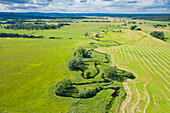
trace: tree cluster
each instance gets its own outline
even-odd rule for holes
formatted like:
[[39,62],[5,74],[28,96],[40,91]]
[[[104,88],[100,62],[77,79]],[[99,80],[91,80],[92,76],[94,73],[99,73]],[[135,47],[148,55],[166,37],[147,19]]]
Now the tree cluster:
[[82,59],[82,58],[86,58],[90,56],[89,53],[84,47],[80,46],[81,47],[78,47],[75,53],[76,54],[75,58],[71,59],[73,60],[68,60],[66,64],[68,68],[72,71],[78,71],[79,70],[84,71],[85,69],[85,65]]
[[66,64],[68,68],[72,71],[78,71],[79,70],[83,71],[84,70],[85,64],[84,65],[83,61],[81,57],[76,57],[71,60],[68,60]]
[[87,89],[82,92],[79,92],[79,95],[77,95],[81,98],[89,98],[95,96],[98,91],[97,91],[94,89]]
[[14,30],[19,29],[34,30],[34,29],[37,30],[41,29],[42,30],[55,29],[63,27],[65,25],[69,25],[71,24],[63,23],[59,23],[58,25],[54,25],[40,24],[41,23],[37,24],[39,23],[34,24],[28,23],[30,24],[25,24],[21,23],[23,24],[15,24],[4,26],[5,29],[16,29]]
[[131,25],[130,30],[134,30],[137,26],[135,25],[133,26],[132,27]]
[[77,48],[76,52],[76,56],[79,56],[84,58],[89,57],[89,53],[88,50],[87,50],[82,46],[81,46]]
[[49,37],[49,39],[64,39],[61,37]]
[[17,30],[18,29],[22,29],[33,30],[36,29],[34,30],[39,30],[39,29],[43,30],[46,29],[44,30],[51,29],[56,29],[61,27],[54,25],[38,24],[11,24],[13,25],[8,25],[5,27],[3,28],[8,29],[13,29]]
[[105,77],[109,79],[120,81],[124,81],[127,77],[128,78],[134,79],[135,78],[133,74],[130,72],[129,72],[122,70],[116,68],[118,67],[115,66],[113,67],[109,67],[105,70],[104,74],[104,78]]
[[163,40],[164,38],[164,33],[163,32],[156,31],[152,32],[149,34],[156,38]]
[[106,23],[110,23],[112,21],[81,21],[84,22],[99,22]]
[[0,33],[0,37],[8,37],[15,38],[15,37],[19,38],[23,37],[24,38],[43,38],[43,36],[39,36],[29,35],[25,35],[27,34],[22,35],[15,33]]
[[112,79],[116,79],[117,77],[117,67],[115,66],[113,67],[109,67],[105,70],[104,75],[106,78]]
[[73,84],[70,79],[64,79],[61,81],[57,82],[55,86],[56,86],[55,91],[56,94],[62,96],[72,96],[72,93],[78,93],[78,89],[77,91],[75,87],[73,87]]
[[134,21],[129,21],[128,24],[136,24],[136,22]]
[[162,27],[163,28],[168,26],[166,25],[157,24],[152,26],[156,28],[158,27]]
[[139,28],[136,28],[136,30],[141,31],[143,29]]

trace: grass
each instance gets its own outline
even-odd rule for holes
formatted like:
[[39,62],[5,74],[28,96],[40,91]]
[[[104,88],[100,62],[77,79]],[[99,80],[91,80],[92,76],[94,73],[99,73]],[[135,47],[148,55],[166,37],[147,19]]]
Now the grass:
[[[157,112],[161,112],[162,109],[166,113],[169,109],[170,104],[167,103],[169,103],[168,98],[170,98],[169,95],[167,88],[169,88],[169,84],[165,81],[165,78],[168,82],[170,80],[168,76],[167,78],[166,72],[169,76],[170,72],[166,70],[168,69],[169,71],[169,66],[163,64],[158,57],[155,56],[159,54],[157,52],[160,52],[159,56],[166,58],[164,59],[169,59],[168,56],[165,56],[165,53],[161,52],[161,50],[168,49],[170,48],[168,47],[163,47],[143,46],[121,46],[119,47],[111,47],[112,51],[109,53],[108,50],[109,52],[108,48],[103,50],[110,54],[113,54],[117,65],[121,67],[126,68],[135,72],[138,76],[136,80],[129,83],[130,88],[132,93],[133,94],[132,99],[128,105],[127,104],[126,112],[130,112],[137,101],[138,99],[138,95],[134,87],[134,82],[139,82],[136,86],[140,93],[141,98],[140,101],[135,110],[139,112],[144,112],[141,110],[143,110],[147,102],[146,94],[144,90],[144,84],[148,82],[146,89],[148,92],[150,97],[150,101],[149,105],[146,110],[146,112],[153,112],[151,111]],[[155,55],[154,51],[152,50],[157,51]],[[130,58],[129,52],[130,51],[131,56]],[[116,48],[117,50],[119,52],[116,52]],[[162,59],[160,59],[164,61],[166,60]],[[143,66],[145,70],[142,69]],[[162,65],[163,66],[165,67],[163,69]],[[163,106],[166,105],[167,107]]]
[[[111,100],[111,96],[110,95],[114,93],[114,90],[104,90],[98,93],[95,97],[88,99],[80,99],[57,97],[52,93],[54,84],[66,77],[70,78],[76,83],[80,83],[98,81],[102,81],[101,77],[105,66],[101,65],[96,66],[102,71],[93,79],[85,80],[80,76],[81,72],[70,72],[65,63],[70,59],[74,57],[73,50],[79,46],[83,46],[89,48],[95,48],[88,43],[95,42],[97,47],[110,55],[113,55],[116,65],[134,72],[137,77],[134,81],[127,82],[133,94],[130,102],[126,107],[125,112],[131,112],[138,99],[138,95],[134,85],[136,82],[136,87],[140,94],[141,99],[135,109],[135,112],[143,112],[147,104],[148,99],[145,91],[145,87],[150,97],[150,101],[148,107],[146,108],[146,112],[153,112],[158,113],[163,112],[165,113],[169,111],[170,105],[168,100],[170,94],[168,90],[167,90],[170,86],[168,82],[170,74],[168,70],[170,70],[169,53],[169,43],[170,31],[169,27],[165,28],[154,28],[150,25],[157,24],[164,24],[164,22],[159,22],[140,20],[136,20],[138,27],[142,28],[142,31],[132,31],[128,29],[132,24],[125,26],[116,26],[122,24],[122,22],[102,23],[82,23],[81,20],[74,20],[74,23],[71,23],[71,26],[65,26],[60,29],[52,30],[14,30],[0,29],[0,32],[7,33],[30,34],[38,36],[42,35],[46,38],[42,39],[4,38],[0,38],[0,92],[0,112],[39,112],[43,113],[50,112],[59,112],[63,113],[68,112],[74,112],[78,113],[89,112],[103,113]],[[155,30],[162,31],[165,33],[165,37],[168,38],[167,43],[153,37],[148,34]],[[92,59],[105,61],[105,55],[92,51]],[[96,34],[98,33],[104,37],[99,39],[103,41],[98,41],[88,38],[93,36],[81,36],[86,33],[92,34]],[[116,100],[109,112],[111,112],[119,108],[120,103],[116,105]],[[110,46],[111,45],[118,45],[114,42],[107,42],[108,40],[112,40],[121,43],[121,46]],[[57,37],[61,37],[64,39],[47,39],[52,36]],[[113,32],[113,30],[122,30],[122,33]],[[109,30],[106,34],[100,32],[103,30]],[[139,22],[146,22],[146,24],[138,25]],[[89,65],[89,68],[93,71],[93,65]],[[127,89],[127,97],[130,97]],[[147,82],[149,84],[144,87],[144,86]],[[118,22],[120,18],[116,18]],[[113,18],[108,18],[113,21]],[[107,56],[111,59],[113,57]],[[132,20],[126,19],[124,19],[130,21]],[[109,47],[105,46],[109,45]]]

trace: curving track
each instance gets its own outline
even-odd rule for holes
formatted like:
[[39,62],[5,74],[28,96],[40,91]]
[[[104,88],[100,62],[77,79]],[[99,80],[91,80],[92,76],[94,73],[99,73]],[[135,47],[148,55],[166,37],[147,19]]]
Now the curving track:
[[148,84],[147,82],[144,86],[145,91],[148,97],[148,100],[143,112],[144,113],[145,113],[148,106],[150,102],[150,98],[149,94],[146,89],[146,85]]

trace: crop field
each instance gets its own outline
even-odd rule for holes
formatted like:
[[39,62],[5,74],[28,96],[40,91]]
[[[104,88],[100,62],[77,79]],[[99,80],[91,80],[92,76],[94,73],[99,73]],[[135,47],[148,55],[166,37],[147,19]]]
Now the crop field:
[[[48,25],[58,25],[57,21],[71,21],[68,26],[64,26],[58,29],[47,29],[49,30],[35,29],[30,30],[24,29],[5,29],[4,27],[0,27],[0,33],[4,33],[26,35],[43,36],[43,38],[6,37],[0,37],[0,112],[5,113],[58,113],[110,113],[114,112],[131,113],[136,113],[140,112],[145,113],[168,113],[170,109],[170,28],[169,23],[163,21],[133,20],[129,18],[109,17],[104,17],[97,19],[96,17],[93,19],[53,19],[39,19]],[[82,45],[88,52],[89,56],[81,58],[85,68],[81,70],[72,71],[67,64],[69,60],[77,58],[76,53],[77,49]],[[56,84],[66,79],[72,80],[73,95],[59,95],[55,92]],[[112,67],[116,66],[117,71],[121,76],[127,72],[131,77],[124,76],[123,78],[108,80],[104,76],[108,67]],[[161,40],[150,35],[152,31],[159,31],[163,32],[165,36],[165,40]],[[86,93],[88,89],[97,91],[90,97],[86,98],[79,94]],[[136,25],[143,30],[129,30],[132,25]],[[25,22],[25,24],[34,24],[38,19],[30,19],[31,22]],[[157,24],[167,25],[167,27],[152,27]],[[84,73],[90,72],[89,77]],[[8,24],[0,24],[2,26],[8,26]],[[137,22],[135,24],[129,23],[133,21]],[[126,23],[128,25],[122,25]]]
[[170,84],[170,52],[170,48],[168,47],[162,47],[156,46],[158,47],[148,46],[129,46],[123,45],[125,46],[106,48],[101,50],[111,55],[113,64],[121,68],[129,70],[134,73],[137,77],[136,79],[132,81],[128,81],[124,83],[125,88],[127,92],[128,93],[127,98],[123,103],[121,107],[121,111],[129,113],[130,112],[153,112],[157,113],[162,112],[168,112],[170,107],[170,103],[169,105],[170,99],[170,88],[169,90]]

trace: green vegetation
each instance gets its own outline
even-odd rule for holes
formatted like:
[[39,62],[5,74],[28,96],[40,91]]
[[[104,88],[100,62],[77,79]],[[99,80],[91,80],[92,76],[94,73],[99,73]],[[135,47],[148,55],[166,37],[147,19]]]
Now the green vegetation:
[[130,30],[134,30],[137,26],[135,25],[133,26],[132,27],[131,25]]
[[164,40],[164,33],[163,32],[155,31],[149,34],[152,35],[152,36],[162,40]]
[[15,24],[4,26],[5,29],[15,29],[13,30],[21,29],[34,30],[34,29],[37,30],[41,29],[41,30],[56,29],[64,26],[65,25],[69,25],[71,24],[66,24],[60,23],[57,25],[52,25],[40,24],[34,23],[36,24]]
[[139,28],[136,28],[136,30],[141,31],[143,29]]
[[81,57],[85,58],[90,56],[89,52],[82,46],[78,47],[75,53],[76,53],[76,57]]
[[166,25],[157,24],[152,26],[156,28],[158,27],[162,27],[163,28],[168,26]]
[[[113,109],[117,112],[119,111],[119,107],[125,98],[126,94],[123,88],[122,87],[122,82],[128,79],[128,78],[135,79],[135,78],[132,73],[128,72],[124,70],[119,69],[118,70],[116,66],[112,67],[108,65],[109,63],[110,62],[103,63],[102,60],[100,60],[98,56],[103,56],[102,53],[98,52],[97,60],[93,60],[96,59],[93,55],[89,58],[90,60],[87,59],[86,61],[83,60],[87,58],[82,55],[85,54],[86,49],[81,46],[76,49],[76,53],[78,53],[79,53],[78,56],[76,55],[74,59],[77,58],[81,59],[81,63],[80,64],[76,63],[77,65],[84,64],[86,65],[86,68],[83,70],[79,68],[75,67],[75,65],[70,65],[68,66],[68,63],[70,63],[70,59],[67,63],[68,68],[71,70],[73,70],[77,71],[81,70],[83,72],[78,76],[82,76],[83,79],[81,81],[71,82],[76,80],[73,79],[72,81],[69,79],[64,79],[61,81],[57,82],[54,89],[54,93],[58,96],[70,97],[84,99],[90,98],[94,98],[99,92],[110,89],[116,91],[111,95],[110,96],[111,100],[110,100],[109,104],[106,105],[106,111],[108,111],[112,108]],[[92,63],[94,66],[93,68],[97,70],[97,73],[93,74],[93,72],[91,72],[92,66],[91,68]],[[93,82],[89,82],[92,80],[93,80]],[[98,68],[98,67],[102,67],[103,68]],[[89,79],[89,81],[85,80],[88,79]]]
[[43,38],[43,36],[39,36],[29,35],[25,35],[27,34],[22,35],[15,33],[16,34],[12,33],[0,33],[0,37],[5,37],[18,38],[22,38],[20,37],[27,38]]
[[85,66],[85,64],[83,62],[81,57],[76,57],[71,60],[68,60],[67,65],[70,70],[72,71],[76,70],[74,71],[81,70],[83,71]]
[[[29,14],[6,14],[0,13],[0,34],[8,36],[4,38],[0,38],[0,90],[0,111],[12,113],[19,112],[39,112],[44,113],[48,112],[77,113],[82,113],[95,112],[99,113],[128,112],[153,112],[158,113],[162,112],[167,113],[170,107],[169,101],[170,97],[169,90],[169,83],[170,67],[169,57],[170,53],[169,48],[170,36],[170,32],[168,19],[169,15],[125,15],[109,15],[96,16],[72,15],[68,16],[64,15],[51,15]],[[39,26],[52,25],[56,26],[67,23],[69,24],[56,29],[35,29],[31,30],[25,29],[5,29],[5,27],[12,25],[22,25]],[[163,32],[164,36],[164,40],[158,40],[149,34],[155,31]],[[24,36],[33,36],[37,37],[41,36],[44,38],[24,38]],[[134,30],[130,30],[130,27],[135,25],[138,26]],[[156,29],[153,25],[159,25]],[[148,21],[151,20],[162,20],[160,21]],[[141,31],[136,30],[140,27]],[[95,37],[98,33],[99,38]],[[112,21],[110,22],[102,22],[104,21]],[[160,25],[167,25],[163,27]]]

